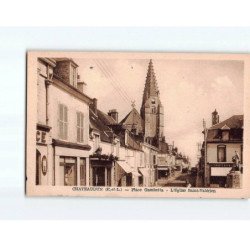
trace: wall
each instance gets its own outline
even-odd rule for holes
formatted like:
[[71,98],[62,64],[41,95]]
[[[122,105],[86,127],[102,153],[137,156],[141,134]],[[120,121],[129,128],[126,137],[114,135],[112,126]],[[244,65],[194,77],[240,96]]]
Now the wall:
[[51,120],[52,120],[51,124],[53,129],[52,130],[52,137],[56,139],[59,139],[59,125],[58,121],[59,115],[59,104],[65,104],[68,108],[68,139],[67,141],[75,143],[77,143],[77,127],[76,129],[77,121],[76,112],[79,111],[83,113],[84,115],[84,140],[83,144],[88,144],[89,134],[89,108],[87,104],[82,101],[63,91],[51,84],[50,88],[51,104],[50,102],[51,108],[50,106],[51,112]]
[[235,151],[237,151],[241,162],[241,147],[242,143],[218,143],[220,144],[214,143],[208,143],[207,146],[207,162],[208,162],[212,163],[217,162],[217,146],[220,145],[226,145],[226,162],[232,162],[232,158],[235,154]]
[[46,125],[46,92],[45,79],[47,76],[47,67],[40,61],[38,61],[37,83],[37,97],[39,101],[37,103],[37,119],[38,123]]

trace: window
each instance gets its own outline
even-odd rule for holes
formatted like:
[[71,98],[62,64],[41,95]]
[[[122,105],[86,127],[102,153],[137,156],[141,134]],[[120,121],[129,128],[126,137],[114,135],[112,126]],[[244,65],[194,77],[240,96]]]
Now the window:
[[156,164],[156,155],[153,155],[153,164]]
[[86,158],[80,158],[80,185],[82,186],[86,186]]
[[76,158],[70,157],[60,157],[60,166],[64,168],[64,185],[67,186],[76,186],[77,184],[77,169]]
[[225,141],[229,140],[229,131],[222,131],[222,140]]
[[65,140],[67,140],[68,134],[68,110],[67,106],[63,105],[64,104],[59,104],[59,138]]
[[217,161],[220,162],[226,162],[226,146],[224,145],[220,145],[218,146],[217,147]]
[[77,112],[77,142],[83,143],[84,139],[83,140],[84,136],[84,128],[83,130],[84,124],[84,117],[83,113],[79,112]]

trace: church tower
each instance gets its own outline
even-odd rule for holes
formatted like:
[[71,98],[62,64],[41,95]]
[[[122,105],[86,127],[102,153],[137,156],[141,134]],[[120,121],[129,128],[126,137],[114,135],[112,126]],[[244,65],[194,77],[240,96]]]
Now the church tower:
[[148,66],[148,71],[147,73],[143,96],[141,109],[140,113],[143,120],[143,129],[145,140],[149,143],[158,146],[160,141],[164,141],[164,110],[160,100],[159,89],[158,89],[156,77],[154,72],[153,63],[151,59]]

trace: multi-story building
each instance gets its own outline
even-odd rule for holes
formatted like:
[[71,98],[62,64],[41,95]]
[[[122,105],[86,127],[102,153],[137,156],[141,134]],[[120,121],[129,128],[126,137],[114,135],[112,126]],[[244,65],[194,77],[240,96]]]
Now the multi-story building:
[[152,187],[158,180],[167,178],[167,173],[171,171],[170,164],[173,169],[173,162],[175,162],[175,155],[172,155],[172,149],[169,151],[170,146],[165,142],[164,129],[164,109],[160,99],[160,95],[154,70],[152,60],[150,60],[148,68],[141,106],[140,113],[133,107],[131,111],[125,117],[120,123],[120,125],[130,131],[134,139],[139,142],[144,153],[144,166],[140,170],[145,184]]
[[236,154],[238,156],[241,166],[243,162],[243,115],[235,115],[221,122],[219,120],[219,116],[216,110],[212,113],[212,126],[209,128],[204,130],[205,138],[203,145],[202,152],[204,156],[201,162],[204,162],[203,169],[205,186],[221,187],[225,187],[226,183],[226,179],[228,174],[232,168],[234,164],[233,160]]
[[[169,167],[170,161],[172,166],[173,157],[169,151],[169,146],[165,141],[164,134],[163,107],[161,103],[152,61],[150,59],[140,113],[133,107],[131,111],[122,121],[118,123],[118,113],[114,108],[106,114],[97,108],[97,99],[88,97],[85,92],[85,83],[81,81],[77,71],[78,65],[70,58],[38,58],[37,90],[38,99],[37,114],[37,132],[36,171],[36,185],[93,186],[153,186],[161,175],[162,167]],[[158,164],[159,154],[165,159],[165,166]]]
[[78,66],[73,60],[66,58],[38,58],[37,93],[38,102],[37,109],[37,131],[36,142],[37,146],[36,155],[36,185],[63,185],[67,186],[78,185],[89,185],[89,151],[91,147],[89,145],[89,104],[93,101],[83,91],[83,87],[84,83],[79,81],[77,75],[77,70]]
[[92,99],[94,100],[90,107],[90,144],[92,148],[90,158],[90,185],[97,186],[139,186],[139,178],[141,175],[138,171],[139,167],[143,164],[141,160],[142,150],[140,146],[131,136],[129,131],[121,127],[118,123],[118,113],[115,109],[111,110],[106,114],[97,108],[97,99]]

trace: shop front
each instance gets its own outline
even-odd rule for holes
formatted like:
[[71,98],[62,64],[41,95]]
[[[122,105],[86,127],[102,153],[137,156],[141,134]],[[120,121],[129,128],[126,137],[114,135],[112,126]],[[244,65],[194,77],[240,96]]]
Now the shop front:
[[156,179],[157,185],[164,185],[168,182],[167,181],[171,174],[171,167],[167,166],[157,166],[156,169]]
[[139,178],[139,186],[149,186],[150,178],[150,172],[149,174],[150,169],[146,168],[139,168],[139,172],[141,175]]
[[93,186],[112,186],[113,182],[113,177],[112,179],[114,169],[113,164],[114,166],[113,161],[110,160],[92,159],[90,161],[90,185]]
[[139,186],[139,182],[140,178],[142,175],[136,169],[131,166],[125,161],[117,161],[116,168],[116,173],[120,173],[118,174],[120,175],[116,174],[116,178],[117,186]]
[[49,135],[50,127],[49,127],[45,125],[37,124],[36,139],[36,165],[35,184],[38,185],[48,185],[50,184],[50,180],[48,172],[52,172],[48,170],[49,166],[51,169],[52,165],[52,159],[49,157],[51,152],[51,148],[50,139]]
[[89,151],[90,147],[86,145],[76,145],[72,143],[68,143],[59,141],[54,139],[53,143],[54,149],[54,183],[57,187],[58,185],[63,186],[89,186]]

